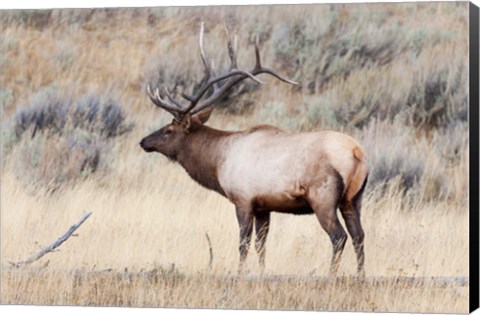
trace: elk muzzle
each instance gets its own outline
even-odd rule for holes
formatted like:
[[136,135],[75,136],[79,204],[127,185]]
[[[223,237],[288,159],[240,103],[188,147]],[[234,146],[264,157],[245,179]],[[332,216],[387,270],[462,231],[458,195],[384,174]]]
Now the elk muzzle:
[[151,152],[155,151],[155,148],[147,143],[150,142],[146,139],[148,138],[143,138],[145,139],[142,139],[140,143],[139,143],[142,148],[145,152]]

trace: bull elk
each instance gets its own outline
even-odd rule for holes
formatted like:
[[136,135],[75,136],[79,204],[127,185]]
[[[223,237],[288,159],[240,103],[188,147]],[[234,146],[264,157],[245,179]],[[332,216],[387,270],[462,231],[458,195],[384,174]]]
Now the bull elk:
[[206,58],[203,46],[203,23],[200,30],[200,53],[206,76],[204,83],[194,95],[180,93],[186,101],[180,102],[170,90],[152,89],[148,84],[147,91],[152,103],[173,115],[172,122],[142,139],[140,145],[147,152],[159,152],[171,160],[179,163],[197,183],[226,197],[235,205],[240,232],[239,252],[240,256],[239,271],[247,256],[254,225],[256,233],[255,248],[258,253],[260,265],[263,271],[265,264],[265,244],[268,232],[271,212],[298,214],[315,214],[321,226],[329,236],[334,250],[329,271],[332,275],[336,274],[347,235],[337,216],[338,207],[352,240],[357,259],[357,270],[360,275],[364,275],[364,232],[361,225],[360,217],[362,196],[367,180],[368,171],[365,153],[353,138],[345,134],[333,131],[326,131],[302,133],[291,133],[269,125],[259,125],[243,131],[232,132],[215,129],[205,125],[210,116],[214,105],[225,92],[242,80],[248,79],[261,83],[256,76],[263,73],[290,84],[296,84],[262,65],[257,39],[255,43],[255,65],[252,71],[240,70],[237,66],[236,39],[232,42],[227,32],[228,51],[231,63],[228,72],[216,76],[213,67]]

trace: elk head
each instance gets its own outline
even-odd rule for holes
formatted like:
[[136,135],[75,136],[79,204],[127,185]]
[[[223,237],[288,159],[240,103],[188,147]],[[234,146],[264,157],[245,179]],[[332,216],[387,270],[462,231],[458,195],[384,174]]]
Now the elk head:
[[147,152],[157,152],[161,153],[173,161],[178,153],[178,149],[185,143],[185,139],[191,132],[196,130],[208,120],[211,110],[206,110],[193,116],[187,115],[180,120],[174,118],[170,124],[168,124],[144,138],[140,143],[141,147]]
[[271,69],[262,66],[261,63],[257,37],[255,43],[255,51],[256,61],[253,70],[249,71],[242,70],[237,68],[236,36],[232,44],[227,28],[225,27],[229,55],[231,63],[229,69],[226,73],[219,75],[215,75],[212,65],[208,61],[205,55],[203,43],[204,26],[202,22],[201,26],[199,39],[200,53],[205,69],[205,74],[204,83],[193,96],[182,92],[181,95],[187,102],[179,102],[167,88],[162,91],[157,87],[152,91],[150,85],[147,86],[147,93],[154,104],[160,108],[169,112],[174,117],[172,122],[144,138],[140,143],[141,147],[147,152],[158,152],[163,154],[174,161],[179,149],[185,144],[185,140],[189,135],[197,130],[208,120],[213,109],[213,105],[232,87],[243,80],[248,78],[259,84],[264,83],[255,76],[259,74],[265,73],[273,76],[284,82],[296,85],[299,85],[296,82],[283,78]]

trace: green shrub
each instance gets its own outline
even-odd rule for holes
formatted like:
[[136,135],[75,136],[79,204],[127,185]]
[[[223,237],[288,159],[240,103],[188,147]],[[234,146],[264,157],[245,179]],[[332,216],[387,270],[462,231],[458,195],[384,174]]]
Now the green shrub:
[[422,148],[416,145],[416,138],[414,132],[411,128],[406,127],[397,121],[393,123],[383,122],[379,122],[372,120],[362,131],[358,131],[356,137],[366,152],[369,168],[369,186],[373,188],[377,186],[384,186],[397,177],[400,177],[401,185],[405,191],[416,187],[422,177],[425,166],[424,156],[421,152]]
[[282,67],[290,70],[290,75],[296,80],[300,80],[310,93],[322,92],[333,79],[346,79],[350,74],[358,69],[383,66],[391,62],[407,48],[408,42],[407,34],[400,33],[398,25],[383,26],[379,28],[375,23],[370,21],[361,28],[354,21],[361,17],[355,15],[353,21],[341,22],[339,15],[340,7],[334,7],[333,11],[324,17],[324,21],[318,22],[314,25],[308,24],[304,18],[299,18],[288,24],[283,24],[272,31],[272,39],[273,52],[277,61]]
[[434,133],[432,141],[433,146],[435,150],[438,154],[440,158],[444,161],[446,165],[454,165],[458,163],[462,155],[468,150],[469,144],[469,130],[467,121],[462,123],[452,124],[445,129],[441,129]]
[[61,96],[53,90],[49,89],[45,89],[38,92],[32,96],[29,107],[21,108],[14,114],[13,121],[13,129],[17,138],[21,137],[24,132],[33,129],[32,138],[39,132],[46,131],[61,135],[73,128],[74,129],[80,129],[100,135],[103,138],[115,137],[123,134],[131,130],[132,125],[125,122],[126,117],[119,105],[109,99],[105,99],[101,97],[90,95],[83,96],[77,101]]
[[430,128],[444,128],[453,123],[460,122],[466,122],[468,119],[468,92],[466,88],[468,85],[468,77],[465,65],[460,63],[455,67],[450,68],[446,66],[437,68],[428,72],[424,75],[418,75],[408,95],[407,104],[412,110],[411,120],[416,127]]
[[468,122],[452,125],[446,128],[440,129],[433,133],[431,137],[429,150],[433,153],[429,163],[425,169],[423,181],[423,199],[428,201],[449,200],[460,200],[468,203],[468,167],[469,145]]
[[19,157],[13,161],[18,176],[26,185],[44,186],[48,189],[55,190],[61,185],[87,176],[106,166],[102,162],[103,157],[109,153],[113,138],[120,136],[131,130],[133,126],[126,122],[125,115],[120,106],[113,101],[102,97],[91,95],[84,96],[75,101],[70,97],[61,96],[52,87],[35,93],[30,99],[30,106],[17,110],[9,127],[3,129],[3,133],[9,143],[3,145],[7,152]]
[[304,102],[305,104],[305,110],[302,114],[304,122],[303,121],[302,130],[312,130],[329,129],[333,129],[338,130],[340,126],[338,119],[335,112],[332,108],[329,100],[321,96],[314,96],[312,97],[306,97]]
[[30,27],[36,28],[41,30],[48,26],[52,12],[52,10],[41,10],[25,9],[20,10],[12,10],[4,11],[0,12],[1,22],[4,23],[11,23],[15,21]]
[[60,136],[57,134],[42,134],[31,140],[27,137],[23,137],[18,144],[13,149],[14,154],[21,157],[13,162],[17,177],[27,186],[42,187],[52,191],[57,189],[63,184],[84,178],[97,171],[100,166],[100,161],[102,157],[107,151],[105,147],[108,144],[92,134],[86,133],[82,134],[73,132],[72,134]]
[[330,129],[339,130],[340,126],[333,110],[332,110],[328,100],[320,96],[306,96],[303,103],[297,104],[293,107],[283,102],[276,101],[268,102],[255,109],[254,117],[256,117],[255,123],[260,124],[269,124],[292,131],[316,131],[324,129]]
[[292,115],[289,109],[283,102],[272,101],[267,103],[263,106],[256,110],[255,114],[256,124],[268,124],[276,126],[284,129],[293,131],[298,129],[301,123],[301,121],[297,115]]

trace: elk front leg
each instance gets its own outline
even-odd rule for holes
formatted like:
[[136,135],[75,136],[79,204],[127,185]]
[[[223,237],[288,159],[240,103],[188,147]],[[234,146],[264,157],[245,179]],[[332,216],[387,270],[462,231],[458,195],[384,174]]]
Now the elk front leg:
[[262,212],[264,213],[259,213],[255,215],[255,230],[256,234],[255,247],[259,257],[259,263],[261,268],[262,274],[265,268],[265,244],[269,230],[270,212]]
[[240,262],[239,263],[239,273],[242,273],[245,261],[247,257],[250,244],[253,227],[253,215],[250,207],[241,207],[237,206],[236,209],[237,220],[238,220],[240,230],[239,245]]

